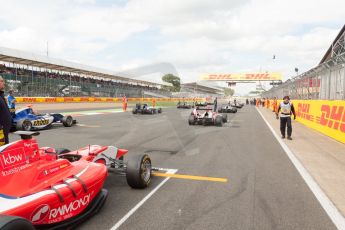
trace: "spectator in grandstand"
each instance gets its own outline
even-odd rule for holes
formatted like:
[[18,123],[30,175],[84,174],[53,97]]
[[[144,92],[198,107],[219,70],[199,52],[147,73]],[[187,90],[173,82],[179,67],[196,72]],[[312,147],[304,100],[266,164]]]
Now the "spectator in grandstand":
[[280,129],[283,140],[285,138],[286,128],[287,126],[287,133],[288,137],[287,138],[288,140],[292,140],[291,136],[292,134],[291,115],[293,115],[295,121],[296,117],[294,106],[290,100],[289,96],[284,96],[283,101],[280,103],[278,108],[276,112],[276,118],[279,119],[279,113],[281,110],[280,119]]
[[12,88],[10,91],[9,89],[9,95],[7,96],[7,100],[8,106],[10,110],[10,112],[13,118],[15,115],[15,109],[16,103],[16,99],[13,94],[14,94],[14,92]]
[[12,118],[5,98],[4,95],[5,82],[3,78],[0,75],[0,146],[6,144],[10,143],[9,142],[8,134],[9,134],[12,124]]

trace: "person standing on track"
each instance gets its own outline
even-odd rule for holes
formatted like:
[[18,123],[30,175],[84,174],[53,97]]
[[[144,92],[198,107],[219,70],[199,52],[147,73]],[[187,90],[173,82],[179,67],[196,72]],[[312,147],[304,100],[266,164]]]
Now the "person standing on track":
[[127,99],[125,95],[124,95],[122,99],[122,104],[123,112],[126,112],[127,106]]
[[278,98],[274,97],[272,104],[273,109],[272,112],[276,112],[278,108],[277,99]]
[[217,108],[217,96],[214,101],[214,112],[216,112]]
[[13,94],[13,90],[11,90],[13,89],[9,90],[9,95],[7,96],[7,100],[8,106],[10,110],[10,112],[13,118],[14,116],[15,118],[15,111],[16,99]]
[[0,146],[4,145],[9,143],[8,133],[9,134],[12,124],[12,119],[11,114],[4,96],[4,91],[3,91],[5,87],[5,83],[4,79],[0,76]]
[[155,107],[156,105],[156,99],[154,97],[152,100],[152,107]]
[[296,119],[296,115],[294,107],[292,103],[290,100],[289,96],[284,96],[283,101],[280,103],[278,108],[276,112],[276,118],[279,119],[279,113],[281,110],[280,121],[280,129],[283,140],[285,137],[285,132],[287,126],[287,138],[288,140],[292,140],[291,136],[292,132],[291,117],[292,113],[294,117],[294,121]]

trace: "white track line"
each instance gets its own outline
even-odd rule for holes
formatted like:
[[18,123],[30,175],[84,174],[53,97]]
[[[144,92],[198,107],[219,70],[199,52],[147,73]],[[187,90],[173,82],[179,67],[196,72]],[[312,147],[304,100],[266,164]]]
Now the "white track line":
[[[135,206],[123,217],[111,228],[111,230],[115,230],[119,228],[122,224],[142,206],[153,194],[157,192],[159,188],[163,186],[170,178],[171,177],[167,177],[154,189],[147,195]],[[170,174],[175,174],[177,171],[177,169],[170,169],[166,172]]]
[[295,167],[310,189],[313,193],[323,208],[335,225],[339,230],[345,230],[345,220],[344,216],[343,216],[332,202],[322,190],[317,183],[294,154],[289,148],[276,133],[272,127],[268,122],[260,111],[256,108],[259,113],[281,146],[282,147],[292,163],[293,163]]

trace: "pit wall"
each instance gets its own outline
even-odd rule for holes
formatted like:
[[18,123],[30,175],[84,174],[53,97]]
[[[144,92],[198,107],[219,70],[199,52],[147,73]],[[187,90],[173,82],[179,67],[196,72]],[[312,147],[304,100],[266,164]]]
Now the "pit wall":
[[[80,102],[84,103],[91,102],[93,103],[98,102],[122,102],[122,98],[115,98],[95,97],[16,97],[17,104],[18,103],[75,103]],[[174,102],[183,101],[187,102],[200,101],[205,101],[205,98],[127,98],[128,102],[151,102],[156,99],[156,102]]]
[[[292,102],[295,108],[297,116],[295,120],[330,137],[336,140],[345,144],[345,100],[336,100],[332,101],[328,100],[293,100]],[[273,110],[272,99],[269,104],[270,109]],[[280,101],[278,101],[279,106]],[[267,102],[266,105],[267,108]]]

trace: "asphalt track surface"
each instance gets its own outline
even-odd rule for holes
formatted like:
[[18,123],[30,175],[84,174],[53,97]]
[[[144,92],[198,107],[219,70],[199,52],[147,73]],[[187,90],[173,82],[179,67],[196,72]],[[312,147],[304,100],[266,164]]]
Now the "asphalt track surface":
[[[43,131],[37,138],[41,146],[65,147],[69,149],[75,149],[89,144],[112,145],[129,150],[128,156],[148,152],[155,167],[177,169],[179,174],[225,178],[229,179],[227,183],[171,178],[119,227],[119,229],[324,229],[336,229],[331,221],[301,177],[254,107],[245,106],[235,114],[228,114],[229,122],[222,127],[189,126],[187,120],[190,110],[165,109],[161,115],[132,115],[130,112],[78,117],[79,126],[69,128],[59,127]],[[161,183],[164,178],[154,177],[149,188],[142,190],[134,190],[128,186],[124,177],[110,173],[104,187],[110,192],[107,201],[99,213],[78,227],[78,229],[110,229],[151,191]],[[11,134],[11,140],[18,138]]]

